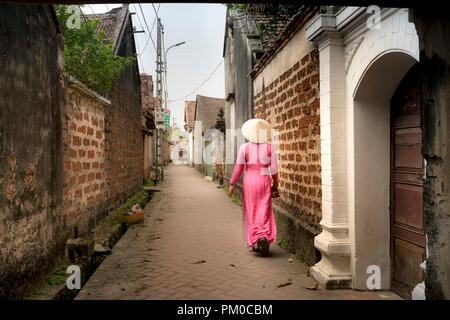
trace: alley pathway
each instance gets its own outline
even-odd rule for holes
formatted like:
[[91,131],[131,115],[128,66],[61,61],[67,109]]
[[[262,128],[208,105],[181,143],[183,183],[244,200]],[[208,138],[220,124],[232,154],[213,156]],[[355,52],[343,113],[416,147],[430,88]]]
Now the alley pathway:
[[[145,210],[146,217],[144,222],[132,226],[115,246],[111,255],[107,257],[78,295],[76,299],[397,299],[396,295],[390,292],[359,292],[351,290],[326,290],[320,287],[315,290],[306,289],[314,283],[306,274],[306,267],[297,261],[289,262],[290,254],[276,244],[272,244],[270,256],[265,258],[248,250],[243,240],[241,219],[241,207],[233,203],[224,190],[217,188],[217,184],[205,181],[197,170],[184,166],[171,165],[165,169],[164,183],[158,184],[162,192],[156,192]],[[281,284],[289,282],[289,278],[293,282],[288,286],[277,287]]]

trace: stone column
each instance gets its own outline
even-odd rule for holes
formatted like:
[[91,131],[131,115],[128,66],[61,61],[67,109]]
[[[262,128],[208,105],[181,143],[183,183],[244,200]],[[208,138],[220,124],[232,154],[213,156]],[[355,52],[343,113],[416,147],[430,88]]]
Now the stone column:
[[320,70],[320,114],[321,136],[322,182],[322,219],[320,223],[322,231],[314,240],[315,247],[322,253],[322,260],[311,268],[311,274],[315,280],[328,289],[339,288],[347,288],[351,286],[350,258],[350,244],[348,231],[347,208],[346,148],[345,129],[345,69],[344,44],[342,36],[335,28],[335,14],[321,14],[307,27],[306,32],[308,40],[316,42],[319,50]]

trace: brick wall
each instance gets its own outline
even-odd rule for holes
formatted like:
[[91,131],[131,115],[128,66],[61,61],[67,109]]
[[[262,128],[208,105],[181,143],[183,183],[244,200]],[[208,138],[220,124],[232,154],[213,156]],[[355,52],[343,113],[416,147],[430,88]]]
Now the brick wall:
[[153,96],[154,88],[152,77],[151,75],[143,74],[140,75],[141,81],[141,90],[142,108],[145,109],[149,109],[154,110],[154,105],[155,100]]
[[73,86],[69,86],[65,91],[65,116],[63,120],[63,188],[62,192],[63,198],[63,209],[69,226],[77,226],[80,235],[85,235],[94,227],[98,219],[108,210],[108,206],[104,204],[105,200],[104,194],[107,189],[105,166],[105,108],[110,107],[100,99],[93,99],[89,94],[89,90]]
[[254,100],[255,116],[270,121],[274,128],[279,130],[279,180],[280,202],[286,207],[290,209],[297,215],[306,220],[314,229],[319,229],[319,222],[321,218],[321,168],[320,145],[320,114],[319,91],[319,57],[318,50],[314,49],[290,68],[281,72],[281,76],[268,85],[265,89],[255,95]]
[[62,183],[62,156],[61,125],[63,100],[60,79],[62,68],[64,41],[59,25],[51,5],[28,5],[8,3],[0,3],[0,134],[0,300],[19,299],[27,289],[53,268],[57,257],[63,255],[66,237],[65,218],[61,213],[62,199],[61,195]]
[[111,102],[101,97],[92,97],[93,93],[80,84],[66,88],[65,93],[65,117],[63,121],[63,146],[64,150],[63,159],[63,208],[69,227],[77,226],[79,235],[86,236],[107,213],[119,206],[122,202],[140,189],[143,182],[143,143],[141,122],[140,99],[117,80],[111,92]]
[[129,89],[119,81],[116,81],[111,91],[111,107],[106,109],[105,118],[106,176],[106,184],[109,186],[104,195],[108,200],[111,208],[118,206],[128,197],[142,188],[143,180],[143,170],[144,164],[141,119],[141,98],[139,94]]

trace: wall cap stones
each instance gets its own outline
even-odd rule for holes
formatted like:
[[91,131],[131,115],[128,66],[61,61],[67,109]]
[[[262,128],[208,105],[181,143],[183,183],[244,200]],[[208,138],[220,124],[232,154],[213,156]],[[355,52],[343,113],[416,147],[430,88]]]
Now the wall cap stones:
[[64,76],[67,82],[69,88],[75,89],[77,91],[87,96],[92,99],[97,100],[101,104],[106,107],[111,105],[111,101],[102,96],[89,88],[81,82],[71,75],[65,74]]

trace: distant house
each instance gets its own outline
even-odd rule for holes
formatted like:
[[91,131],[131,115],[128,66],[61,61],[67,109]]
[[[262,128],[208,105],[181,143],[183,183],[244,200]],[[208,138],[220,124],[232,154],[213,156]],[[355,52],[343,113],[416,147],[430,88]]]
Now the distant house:
[[216,166],[217,162],[220,166],[223,162],[223,136],[219,138],[220,130],[216,129],[217,118],[220,111],[222,112],[225,105],[225,99],[208,97],[200,95],[197,95],[196,100],[194,131],[194,153],[193,157],[196,168],[205,175],[207,176],[219,178],[219,167]]
[[170,144],[170,159],[173,163],[178,164],[188,164],[188,135],[183,130],[178,127],[172,127],[168,129],[168,140]]
[[188,164],[192,166],[194,161],[193,156],[193,150],[194,146],[193,141],[194,134],[193,130],[194,130],[195,109],[196,105],[196,101],[185,101],[185,110],[184,115],[185,127],[184,127],[187,133],[188,147]]

